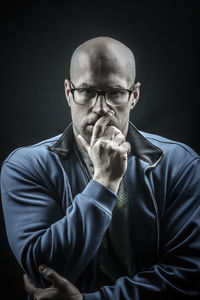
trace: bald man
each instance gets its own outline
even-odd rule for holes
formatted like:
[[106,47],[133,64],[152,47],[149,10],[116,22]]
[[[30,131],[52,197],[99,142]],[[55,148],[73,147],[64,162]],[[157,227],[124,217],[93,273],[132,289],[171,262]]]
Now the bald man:
[[200,293],[200,193],[199,189],[200,175],[199,157],[189,146],[154,135],[138,131],[129,120],[130,111],[134,108],[139,99],[140,83],[135,82],[135,61],[133,53],[123,43],[108,37],[98,37],[85,42],[76,49],[71,59],[70,72],[70,79],[64,82],[66,98],[71,111],[72,122],[62,134],[34,145],[18,149],[11,153],[3,164],[1,176],[2,201],[8,238],[12,251],[26,274],[24,278],[25,287],[30,299],[90,300],[120,300],[175,299],[179,296],[183,299],[199,299]]

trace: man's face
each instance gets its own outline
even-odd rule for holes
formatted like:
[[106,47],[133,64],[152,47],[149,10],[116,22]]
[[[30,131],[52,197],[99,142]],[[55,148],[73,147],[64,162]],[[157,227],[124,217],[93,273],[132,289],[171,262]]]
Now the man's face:
[[[107,104],[104,97],[101,95],[98,97],[96,102],[92,105],[89,103],[83,105],[75,103],[72,95],[70,91],[69,81],[65,80],[65,90],[68,102],[71,109],[71,114],[73,126],[75,137],[80,133],[89,144],[91,138],[95,122],[102,116],[112,109],[113,113],[112,121],[108,124],[116,127],[126,136],[127,132],[129,119],[130,111],[135,105],[138,99],[139,95],[139,90],[136,89],[131,95],[128,102],[124,104],[117,106]],[[131,85],[128,81],[126,76],[123,72],[119,70],[111,71],[96,71],[87,69],[86,72],[81,72],[80,76],[73,81],[73,85],[77,88],[88,87],[96,88],[98,90],[105,90],[111,88],[119,88],[130,89]]]

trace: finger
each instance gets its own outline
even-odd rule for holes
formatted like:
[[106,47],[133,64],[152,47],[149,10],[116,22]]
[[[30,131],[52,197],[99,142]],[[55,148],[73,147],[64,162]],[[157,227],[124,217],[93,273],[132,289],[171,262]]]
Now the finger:
[[104,137],[109,139],[110,140],[114,139],[114,138],[116,135],[121,133],[121,132],[117,127],[113,126],[108,126],[102,136],[104,139]]
[[114,151],[119,154],[121,155],[122,153],[122,155],[126,154],[129,155],[131,151],[131,148],[129,143],[127,142],[122,143],[121,145],[117,145],[115,142],[111,141],[110,143],[107,143],[107,147],[106,145],[107,150],[109,153]]
[[87,152],[89,151],[89,147],[91,147],[89,145],[81,135],[78,135],[78,138]]
[[131,151],[131,147],[129,143],[127,142],[125,142],[121,144],[120,147],[120,148],[126,152],[127,152],[128,156],[129,155]]
[[62,281],[65,281],[65,278],[61,276],[54,270],[49,267],[42,265],[39,268],[39,270],[42,275],[46,280],[50,282],[55,286],[59,287],[63,286],[64,282]]
[[91,140],[91,145],[90,143],[91,147],[94,143],[101,135],[106,129],[107,124],[108,125],[112,118],[114,113],[111,111],[110,110],[107,114],[99,118],[97,122],[96,122],[94,126]]
[[117,127],[113,126],[109,126],[104,133],[101,138],[110,140],[114,143],[118,145],[120,145],[125,142],[125,137],[122,133]]
[[78,289],[69,281],[65,278],[58,274],[56,271],[49,267],[42,265],[39,268],[40,273],[42,274],[45,279],[49,281],[56,287],[60,289],[62,289],[64,288],[69,295],[79,294],[80,293]]
[[109,126],[107,130],[106,128],[105,134],[102,136],[108,137],[115,143],[119,145],[124,142],[125,142],[125,137],[122,133],[117,127],[113,126]]
[[118,145],[120,145],[125,142],[125,138],[123,134],[118,134],[114,137],[113,142],[116,143]]
[[23,277],[25,288],[25,289],[27,292],[28,293],[32,295],[34,295],[38,290],[39,289],[35,287],[35,286],[27,274],[24,274]]

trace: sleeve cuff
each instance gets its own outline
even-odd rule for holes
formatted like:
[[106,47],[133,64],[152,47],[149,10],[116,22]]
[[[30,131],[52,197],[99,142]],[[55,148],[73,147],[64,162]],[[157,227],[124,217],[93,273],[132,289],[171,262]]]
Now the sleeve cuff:
[[95,201],[106,210],[112,212],[112,211],[114,207],[118,196],[109,189],[95,180],[91,180],[83,191],[82,194],[87,197],[91,199],[91,197]]
[[97,292],[87,293],[83,293],[83,300],[101,300],[105,298],[101,295],[101,291],[95,291]]

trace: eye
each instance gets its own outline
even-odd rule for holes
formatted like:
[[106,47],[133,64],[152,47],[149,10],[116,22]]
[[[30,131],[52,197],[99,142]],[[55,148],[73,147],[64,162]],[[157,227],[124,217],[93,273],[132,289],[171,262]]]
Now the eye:
[[80,88],[79,91],[81,93],[89,94],[93,92],[92,91],[90,88]]
[[107,96],[113,98],[117,98],[122,96],[127,92],[123,90],[114,89],[112,90],[111,90],[107,92]]
[[78,90],[81,95],[83,95],[87,97],[91,97],[95,96],[96,93],[94,89],[88,88],[81,88]]

